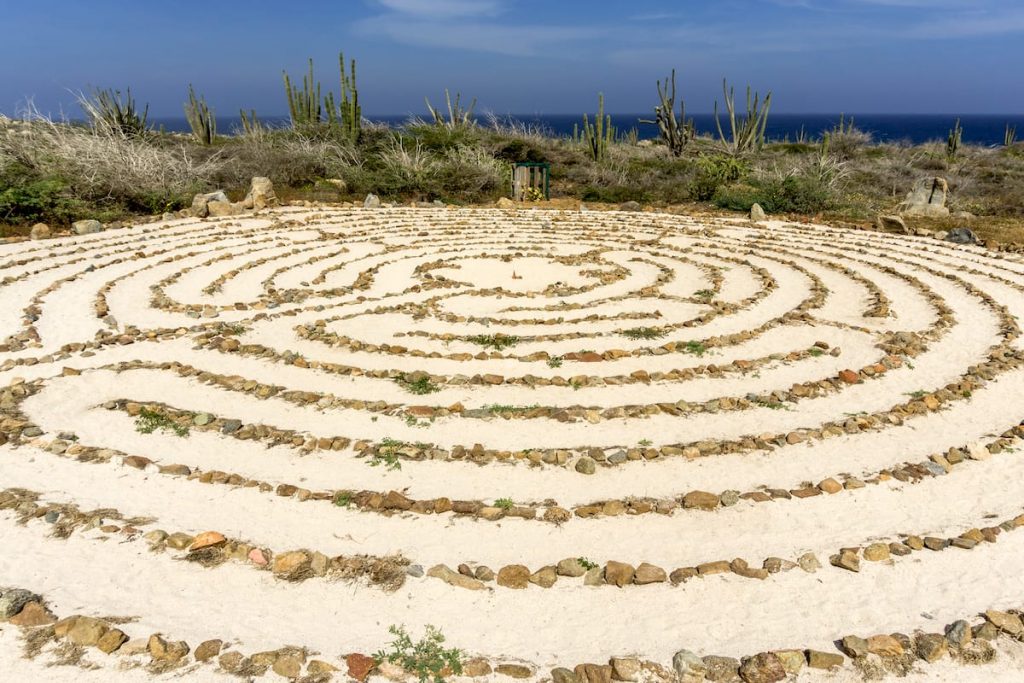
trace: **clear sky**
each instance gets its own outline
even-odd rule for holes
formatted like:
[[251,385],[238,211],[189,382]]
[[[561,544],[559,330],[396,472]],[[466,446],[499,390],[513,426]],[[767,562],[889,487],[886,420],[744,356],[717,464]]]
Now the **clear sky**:
[[138,100],[151,103],[151,116],[178,116],[190,81],[221,115],[235,115],[241,106],[267,116],[287,113],[280,72],[302,75],[307,57],[315,58],[319,80],[336,91],[338,50],[358,59],[360,93],[366,115],[421,113],[425,94],[436,102],[446,87],[479,98],[478,110],[528,114],[576,113],[594,108],[597,91],[604,91],[609,112],[638,112],[651,108],[655,82],[675,66],[690,112],[709,112],[723,78],[774,92],[776,112],[987,113],[1024,113],[1024,0],[372,0],[226,1],[4,0],[0,30],[0,111],[12,115],[30,96],[43,113],[80,115],[69,92],[93,86],[130,88]]

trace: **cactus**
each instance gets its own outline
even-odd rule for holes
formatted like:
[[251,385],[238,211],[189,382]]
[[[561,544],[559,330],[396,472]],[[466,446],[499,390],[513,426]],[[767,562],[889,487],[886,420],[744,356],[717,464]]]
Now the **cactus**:
[[[612,124],[611,115],[604,115],[604,100],[603,93],[599,93],[598,100],[598,110],[592,125],[587,114],[583,114],[582,136],[581,140],[586,146],[591,157],[597,162],[603,162],[607,157],[609,146],[616,140],[616,129]],[[578,135],[578,129],[574,129],[574,135]]]
[[140,115],[136,108],[136,104],[129,87],[122,98],[121,92],[113,89],[94,89],[90,98],[80,94],[77,100],[92,124],[95,131],[112,132],[130,137],[141,136],[147,131],[148,103]]
[[723,95],[729,118],[730,130],[730,137],[726,138],[719,117],[718,101],[714,106],[714,117],[720,139],[727,152],[734,155],[738,155],[763,148],[766,138],[765,134],[772,98],[770,90],[762,103],[758,93],[753,93],[753,100],[750,86],[747,87],[747,112],[744,118],[737,119],[735,108],[735,98],[734,89],[728,87],[726,79],[723,79]]
[[319,124],[322,119],[321,96],[321,88],[319,82],[314,82],[313,59],[309,58],[309,74],[304,76],[301,90],[292,84],[287,72],[283,72],[283,77],[286,94],[288,101],[291,121],[293,127],[304,127]]
[[216,119],[215,114],[207,105],[204,97],[197,98],[191,83],[188,91],[189,101],[183,105],[185,114],[194,138],[202,145],[212,145],[216,136]]
[[1011,126],[1008,122],[1005,127],[1004,136],[1004,143],[1003,143],[1005,147],[1010,147],[1014,145],[1016,141],[1016,126]]
[[955,159],[959,152],[961,147],[963,130],[961,126],[961,120],[957,118],[953,127],[948,134],[946,152],[949,159]]
[[243,133],[247,135],[254,135],[262,132],[262,125],[258,119],[254,109],[247,114],[244,110],[240,110],[240,119]]
[[670,81],[666,78],[664,90],[660,79],[657,83],[658,96],[661,104],[655,107],[656,120],[641,120],[641,123],[657,124],[661,138],[674,156],[680,156],[689,142],[696,137],[696,130],[692,119],[686,119],[685,110],[685,101],[680,98],[680,118],[676,118],[674,109],[676,93],[676,73],[673,68]]
[[329,92],[324,100],[329,123],[333,126],[339,126],[344,136],[353,141],[358,140],[361,132],[362,116],[356,81],[356,62],[353,58],[350,63],[350,72],[346,74],[344,55],[339,52],[340,90],[340,102],[336,108],[333,92]]
[[448,89],[445,89],[445,97],[447,108],[447,118],[445,118],[445,111],[436,109],[432,106],[428,98],[424,98],[426,105],[435,125],[444,127],[453,130],[474,125],[473,112],[476,102],[475,97],[467,108],[463,109],[461,105],[461,93],[457,93],[453,103]]

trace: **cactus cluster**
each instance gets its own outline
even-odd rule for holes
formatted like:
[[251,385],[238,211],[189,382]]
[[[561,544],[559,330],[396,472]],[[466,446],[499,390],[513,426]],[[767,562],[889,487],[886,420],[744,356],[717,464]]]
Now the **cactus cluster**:
[[315,128],[325,123],[332,128],[338,129],[347,137],[353,140],[358,139],[361,131],[362,116],[356,81],[356,64],[354,58],[350,64],[350,71],[346,72],[343,52],[339,57],[340,83],[340,101],[336,101],[333,92],[328,92],[326,96],[322,96],[321,84],[314,77],[313,59],[309,58],[309,72],[303,78],[301,87],[293,84],[287,72],[283,72],[284,85],[292,124],[295,128]]
[[193,136],[200,145],[212,145],[216,136],[216,120],[215,113],[208,107],[204,97],[197,97],[192,85],[190,83],[188,94],[189,100],[183,105],[186,118],[188,122]]
[[141,136],[147,131],[148,103],[140,114],[129,87],[123,96],[119,90],[107,89],[94,89],[90,97],[79,95],[79,104],[90,120],[94,130],[119,134],[130,137]]
[[445,88],[445,97],[447,112],[433,107],[429,99],[425,97],[426,106],[434,124],[452,130],[468,127],[475,125],[473,113],[476,103],[475,97],[467,108],[463,108],[461,104],[461,93],[457,93],[454,102],[450,96],[449,90]]
[[240,118],[242,130],[245,135],[254,135],[259,133],[263,130],[261,122],[258,119],[254,109],[250,110],[248,113],[240,109]]
[[584,145],[591,157],[597,162],[601,162],[607,159],[609,146],[616,140],[616,129],[612,124],[611,115],[604,115],[604,100],[603,93],[598,94],[598,111],[592,124],[587,114],[583,115],[582,133],[578,126],[574,124],[573,140]]
[[714,117],[720,139],[726,151],[731,154],[738,155],[761,149],[765,143],[767,123],[773,94],[769,92],[762,102],[757,92],[752,93],[750,86],[747,86],[746,115],[738,118],[736,114],[734,88],[729,88],[726,79],[723,79],[723,93],[730,126],[730,137],[725,136],[719,117],[719,108],[717,99],[714,106]]
[[1005,127],[1004,136],[1004,146],[1009,147],[1014,145],[1016,141],[1016,137],[1017,131],[1016,126],[1011,126],[1008,122]]
[[656,120],[641,120],[641,123],[658,124],[660,137],[674,156],[681,156],[685,148],[696,136],[696,131],[693,119],[686,119],[685,108],[685,101],[680,98],[680,114],[678,120],[674,110],[676,94],[676,72],[673,68],[670,80],[666,79],[664,89],[661,81],[656,82],[660,104],[655,107]]
[[963,130],[961,126],[961,120],[957,118],[954,125],[954,128],[950,130],[947,139],[947,149],[946,147],[947,156],[950,160],[955,159],[959,152],[961,147]]

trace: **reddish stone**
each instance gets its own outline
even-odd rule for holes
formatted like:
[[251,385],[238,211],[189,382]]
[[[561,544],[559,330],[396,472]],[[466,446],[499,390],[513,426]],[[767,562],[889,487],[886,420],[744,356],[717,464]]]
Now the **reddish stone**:
[[846,369],[839,372],[839,378],[844,382],[848,384],[856,384],[860,382],[859,374],[852,370]]
[[348,675],[354,679],[361,682],[366,680],[371,671],[377,666],[377,662],[374,658],[358,653],[352,653],[347,656],[345,660],[348,668]]

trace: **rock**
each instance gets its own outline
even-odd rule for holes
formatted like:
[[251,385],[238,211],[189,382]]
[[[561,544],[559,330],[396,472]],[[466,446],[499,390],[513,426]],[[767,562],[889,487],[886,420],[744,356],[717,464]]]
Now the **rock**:
[[9,623],[19,626],[26,627],[33,627],[47,625],[56,622],[56,617],[39,602],[33,600],[25,603],[17,614],[9,618]]
[[567,558],[557,562],[556,571],[560,576],[575,577],[579,577],[584,575],[587,570],[579,560],[578,558]]
[[890,552],[888,544],[879,542],[870,544],[864,549],[863,553],[865,560],[877,562],[880,561],[885,561],[890,559]]
[[756,222],[767,221],[767,216],[760,204],[754,203],[751,207],[749,216],[751,221]]
[[718,495],[712,493],[701,491],[691,491],[683,497],[683,508],[695,508],[707,510],[715,509],[720,504],[720,499]]
[[612,679],[620,681],[637,681],[641,670],[641,665],[639,660],[635,658],[622,658],[612,657],[609,663],[612,668]]
[[372,657],[359,653],[353,653],[346,656],[345,660],[347,667],[348,675],[354,679],[361,682],[365,680],[377,665],[377,661]]
[[272,670],[279,675],[288,678],[293,679],[298,678],[301,673],[305,658],[298,655],[289,653],[281,656],[276,659],[272,666]]
[[902,217],[898,215],[880,215],[876,220],[876,228],[880,231],[908,235],[911,233],[906,223]]
[[834,494],[843,490],[842,486],[839,482],[832,478],[827,478],[818,483],[818,488],[824,492],[830,494]]
[[202,642],[196,649],[193,655],[197,661],[202,662],[208,661],[219,654],[223,646],[223,641],[218,639],[213,639]]
[[115,628],[110,628],[100,638],[96,644],[97,648],[106,654],[110,654],[118,650],[128,639],[127,635],[119,629]]
[[1020,635],[1024,630],[1024,625],[1018,615],[1000,611],[990,610],[984,613],[985,617],[995,626],[1000,630],[1014,636]]
[[573,671],[561,667],[552,669],[551,674],[552,683],[582,683]]
[[914,187],[897,209],[898,213],[905,216],[920,217],[945,217],[949,215],[949,210],[946,206],[948,191],[948,182],[943,178],[937,177],[923,179],[917,182]]
[[196,194],[193,198],[190,211],[194,217],[202,218],[209,215],[208,206],[210,202],[218,202],[229,203],[230,201],[226,194],[219,190],[214,192],[202,194]]
[[978,244],[979,240],[976,234],[971,229],[964,227],[956,228],[948,232],[944,240],[956,244]]
[[740,664],[739,660],[729,657],[711,655],[703,657],[703,662],[705,666],[704,676],[706,680],[726,683],[739,680],[739,675],[738,671]]
[[596,464],[594,460],[586,455],[577,460],[575,467],[576,472],[587,475],[591,475],[595,473],[596,469]]
[[642,207],[638,202],[634,201],[628,201],[619,205],[618,210],[626,212],[637,212],[641,211]]
[[797,563],[801,569],[808,573],[815,573],[821,566],[820,562],[814,554],[809,552],[802,555],[798,558]]
[[785,671],[790,674],[798,674],[805,664],[806,660],[803,651],[799,650],[777,650],[772,653],[778,657],[782,664]]
[[427,576],[441,579],[450,585],[471,590],[481,590],[486,587],[482,582],[476,579],[462,575],[455,571],[445,565],[436,565],[427,571]]
[[604,575],[604,570],[600,567],[593,567],[584,574],[584,586],[597,586],[605,584]]
[[533,672],[531,668],[522,665],[506,663],[498,665],[495,669],[495,672],[499,674],[518,679],[525,679],[533,676]]
[[67,632],[67,637],[72,643],[82,646],[95,646],[110,628],[104,622],[98,619],[90,617],[80,616],[74,620]]
[[530,580],[531,572],[526,566],[517,564],[506,566],[499,570],[496,581],[499,586],[515,589],[526,589]]
[[838,554],[830,557],[830,563],[834,566],[854,572],[859,572],[860,566],[860,560],[856,551],[850,550],[843,550]]
[[547,566],[530,575],[529,582],[544,588],[549,588],[553,586],[557,580],[557,574],[555,566]]
[[672,662],[673,668],[680,678],[685,680],[687,676],[700,676],[704,674],[706,666],[703,660],[694,653],[688,650],[683,649],[678,651],[674,654]]
[[947,627],[945,631],[945,635],[949,643],[958,648],[964,648],[970,645],[973,638],[971,627],[965,620],[958,620]]
[[847,384],[856,384],[861,381],[858,373],[850,369],[846,369],[839,372],[839,379]]
[[272,570],[275,575],[287,579],[296,579],[310,569],[311,558],[305,551],[295,551],[287,552],[274,556],[273,561]]
[[363,208],[381,208],[381,202],[379,198],[374,194],[370,193],[365,198],[363,204]]
[[511,199],[507,197],[500,197],[496,203],[496,207],[503,209],[512,209],[516,207],[516,203]]
[[667,581],[667,575],[664,569],[643,561],[637,568],[634,577],[634,583],[638,585],[644,585],[654,583],[661,583]]
[[244,208],[241,203],[235,203],[219,201],[211,201],[207,203],[207,215],[211,217],[222,217],[242,214]]
[[227,540],[223,535],[215,531],[202,532],[194,538],[189,548],[190,551],[195,551],[224,544]]
[[740,678],[746,683],[776,683],[785,679],[787,674],[782,662],[775,654],[766,652],[744,659],[739,669]]
[[27,603],[32,602],[40,603],[43,598],[27,590],[18,588],[0,588],[0,619],[9,619],[21,612]]
[[39,240],[49,238],[52,234],[48,225],[44,223],[35,223],[30,230],[30,239],[35,240]]
[[815,669],[829,669],[842,666],[845,660],[841,654],[824,652],[815,650],[807,650],[806,654],[808,666]]
[[635,570],[633,566],[628,564],[615,561],[608,561],[604,570],[605,583],[621,587],[627,585],[633,582],[635,575]]
[[221,669],[229,673],[233,673],[238,672],[241,668],[245,658],[240,652],[232,651],[221,655],[218,659],[218,662]]
[[248,209],[259,210],[263,209],[269,206],[275,206],[278,202],[271,180],[265,177],[253,177],[251,180],[250,188],[243,202],[244,207]]
[[158,634],[150,635],[148,643],[148,649],[150,654],[155,661],[174,662],[182,659],[189,653],[190,649],[188,645],[183,641],[167,641]]
[[948,643],[945,637],[940,634],[919,634],[916,638],[915,647],[915,651],[920,658],[930,663],[934,662],[942,658],[948,651]]
[[843,650],[850,656],[854,658],[862,657],[868,655],[868,645],[865,639],[855,636],[847,636],[842,639],[841,644]]
[[103,230],[103,225],[99,221],[92,219],[87,219],[85,220],[75,221],[72,225],[72,232],[78,235],[84,235],[98,233]]
[[469,677],[481,677],[488,676],[494,671],[486,659],[478,657],[465,660],[462,664],[463,671],[462,675]]
[[868,651],[881,657],[895,657],[900,656],[904,653],[904,649],[900,642],[890,635],[886,635],[882,634],[869,637],[866,641]]
[[325,661],[313,659],[307,664],[307,674],[314,676],[322,676],[326,679],[329,679],[330,675],[339,669],[335,666]]

